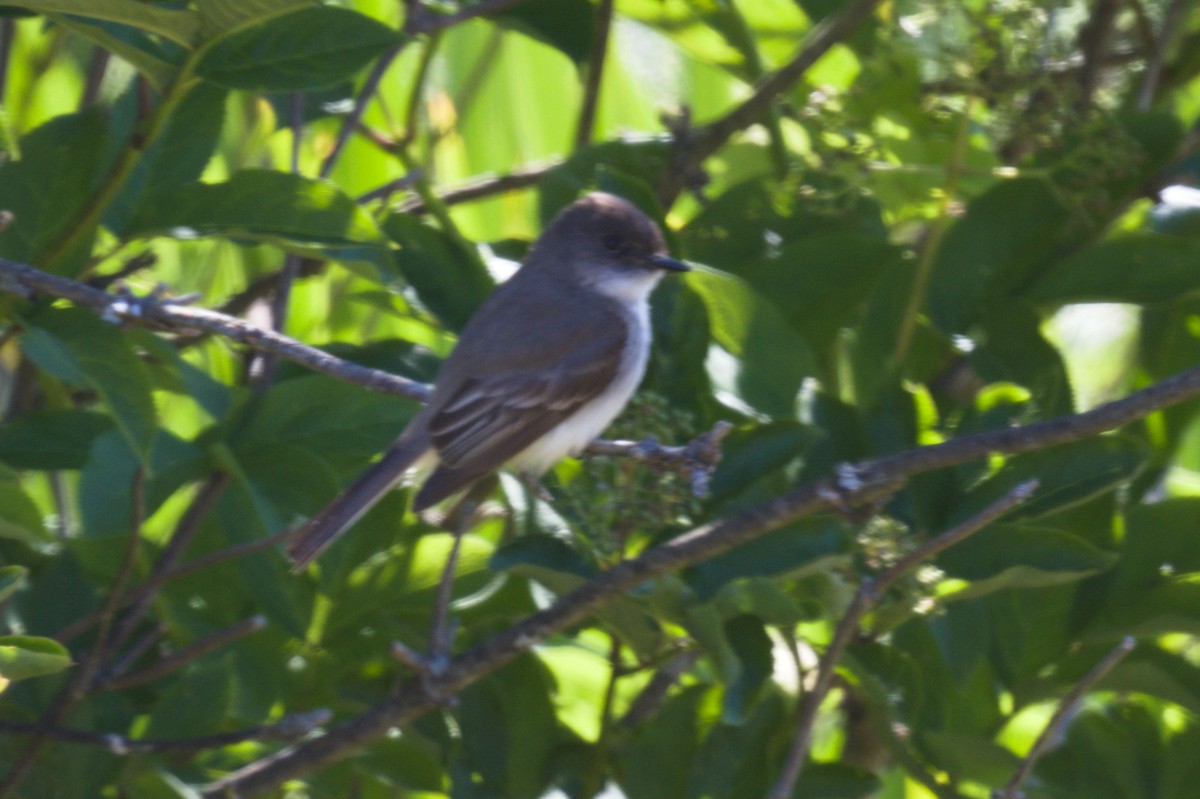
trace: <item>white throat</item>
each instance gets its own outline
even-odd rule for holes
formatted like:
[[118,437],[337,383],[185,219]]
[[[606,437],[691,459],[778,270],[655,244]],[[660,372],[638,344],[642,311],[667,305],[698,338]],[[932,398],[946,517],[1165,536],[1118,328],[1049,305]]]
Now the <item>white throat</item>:
[[661,271],[653,269],[613,269],[609,267],[600,267],[586,270],[585,284],[593,290],[626,304],[633,303],[645,303],[663,275]]

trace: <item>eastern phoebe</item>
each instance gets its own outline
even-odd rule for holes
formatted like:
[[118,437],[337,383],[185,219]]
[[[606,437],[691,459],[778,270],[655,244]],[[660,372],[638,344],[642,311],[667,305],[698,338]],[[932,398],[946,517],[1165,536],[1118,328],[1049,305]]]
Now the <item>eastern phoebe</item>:
[[439,371],[433,396],[381,458],[312,519],[292,533],[286,550],[298,569],[310,562],[389,490],[412,466],[429,464],[434,468],[415,496],[414,509],[420,512],[503,467],[539,476],[565,456],[579,452],[619,414],[640,383],[647,361],[651,338],[648,298],[665,270],[683,272],[689,267],[669,256],[657,225],[627,201],[605,193],[592,193],[563,209],[534,244],[517,273],[485,300],[463,330],[458,343]]

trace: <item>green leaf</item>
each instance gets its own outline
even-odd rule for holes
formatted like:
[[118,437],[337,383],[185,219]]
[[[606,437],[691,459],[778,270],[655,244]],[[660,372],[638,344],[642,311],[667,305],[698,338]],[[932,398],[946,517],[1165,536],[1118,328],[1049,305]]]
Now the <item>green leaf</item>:
[[1128,233],[1089,246],[1044,270],[1023,295],[1035,303],[1056,305],[1073,302],[1109,302],[1148,303],[1170,301],[1200,289],[1200,279],[1195,266],[1200,257],[1200,241],[1155,233]]
[[66,410],[62,411],[37,411],[23,414],[0,426],[0,460],[17,469],[59,470],[80,469],[87,460],[93,439],[113,428],[113,419],[103,414],[89,411]]
[[617,751],[618,781],[622,792],[630,799],[674,799],[688,796],[688,785],[695,766],[699,742],[716,717],[711,706],[718,698],[712,686],[693,684],[666,699],[659,710],[632,733]]
[[56,14],[51,17],[56,24],[81,36],[133,65],[159,92],[163,92],[178,72],[177,56],[166,52],[163,46],[144,32],[113,22],[85,18],[73,15]]
[[[117,431],[109,431],[96,438],[89,457],[82,471],[78,485],[78,500],[84,535],[97,537],[127,533],[132,523],[132,485],[140,460],[124,437]],[[157,430],[153,441],[144,498],[147,514],[151,514],[172,494],[185,484],[205,477],[212,468],[207,456],[194,445],[164,430]]]
[[129,223],[127,236],[170,235],[184,239],[200,236],[219,236],[240,241],[272,243],[290,252],[372,264],[377,270],[372,277],[389,276],[393,271],[391,257],[385,240],[369,214],[332,183],[269,170],[242,170],[223,183],[212,184],[196,183],[156,194],[154,204],[139,208],[139,213]]
[[103,321],[90,311],[80,308],[42,309],[28,319],[29,328],[21,340],[23,351],[41,369],[67,383],[95,390],[108,407],[120,431],[140,461],[148,466],[157,424],[150,377],[126,336],[116,325]]
[[1069,212],[1045,180],[1033,178],[1020,178],[998,184],[971,202],[965,215],[950,228],[938,250],[929,284],[928,302],[933,321],[947,333],[964,331],[992,303],[1002,300],[1008,292],[1050,259],[1056,242],[1068,222]]
[[1131,437],[1119,435],[1107,435],[1011,457],[997,473],[965,496],[955,509],[950,524],[973,516],[1000,499],[1019,485],[1033,479],[1039,480],[1039,488],[1030,500],[1009,513],[1005,518],[1010,521],[1037,517],[1084,501],[1133,478],[1145,464],[1149,453],[1145,443]]
[[152,738],[185,738],[209,735],[217,731],[229,710],[233,695],[234,682],[230,661],[226,655],[215,662],[202,663],[188,669],[165,686],[160,698],[151,712],[145,735]]
[[0,602],[5,602],[17,592],[25,587],[28,570],[22,566],[13,565],[0,567]]
[[686,282],[703,300],[708,313],[713,339],[735,359],[720,359],[714,363],[710,355],[710,373],[718,384],[724,383],[742,400],[755,409],[775,417],[789,418],[794,416],[799,389],[804,377],[817,374],[816,362],[806,341],[790,326],[776,307],[745,282],[731,275],[707,268],[698,268],[686,275]]
[[385,233],[401,247],[395,256],[396,265],[413,288],[423,304],[453,330],[460,330],[496,285],[482,264],[477,253],[464,252],[457,242],[440,230],[409,214],[397,213],[389,216],[384,224]]
[[724,621],[724,634],[738,661],[737,678],[727,685],[723,698],[722,721],[728,724],[740,724],[746,721],[763,685],[771,676],[773,669],[772,643],[760,619],[744,614]]
[[810,236],[792,241],[762,260],[743,266],[739,274],[775,305],[791,325],[802,333],[815,350],[824,351],[830,346],[839,329],[854,323],[857,311],[871,295],[883,274],[900,266],[901,250],[887,241],[857,233],[837,232]]
[[0,479],[0,538],[8,538],[32,544],[45,544],[51,537],[45,527],[41,512],[33,501],[18,483]]
[[481,776],[484,783],[499,795],[513,799],[534,799],[542,794],[547,784],[549,759],[559,736],[554,708],[550,700],[553,685],[548,669],[534,657],[523,655],[484,679],[468,687],[459,695],[460,703],[455,714],[462,730],[462,742],[473,771]]
[[319,6],[301,8],[278,18],[236,30],[207,46],[195,67],[197,75],[225,87],[261,91],[302,91],[327,87],[350,78],[386,50],[402,43],[405,37],[365,15],[342,8]]
[[539,199],[539,214],[543,227],[561,210],[587,191],[595,188],[598,166],[605,165],[627,175],[636,175],[649,185],[654,185],[667,163],[670,141],[664,137],[657,137],[603,142],[577,150],[565,162],[546,173],[538,183]]
[[123,236],[131,219],[137,216],[144,206],[151,215],[159,196],[199,179],[215,149],[225,118],[225,103],[228,92],[211,84],[197,83],[184,96],[150,147],[138,160],[132,173],[125,182],[120,193],[106,209],[104,220],[106,226],[116,235]]
[[118,23],[159,35],[185,47],[191,46],[197,31],[198,21],[196,12],[189,9],[175,9],[133,0],[15,0],[6,4],[41,13],[61,13]]
[[726,584],[733,580],[748,577],[775,577],[786,575],[793,578],[830,569],[836,563],[844,563],[849,557],[850,529],[845,523],[829,518],[795,523],[701,562],[684,573],[685,580],[703,602],[711,599]]
[[589,0],[525,0],[508,11],[495,15],[492,19],[501,25],[519,31],[561,51],[578,66],[588,59],[592,46],[594,33],[595,12]]
[[[499,547],[489,560],[489,569],[506,572],[535,580],[560,596],[574,589],[598,575],[597,569],[575,549],[560,537],[543,533],[527,533]],[[661,630],[649,615],[632,599],[624,597],[608,603],[596,611],[597,616],[637,652],[647,654],[656,651],[662,640]]]
[[1008,588],[1034,588],[1076,581],[1108,569],[1117,561],[1117,555],[1103,551],[1081,538],[1056,529],[1021,525],[991,525],[940,555],[937,564],[948,576],[971,581],[971,585],[946,596],[943,600],[961,600]]
[[274,17],[280,16],[301,8],[317,6],[319,0],[198,0],[196,5],[200,20],[201,37],[207,40],[240,28],[262,23]]
[[53,639],[41,637],[12,635],[0,637],[0,681],[13,681],[56,673],[73,665],[69,651]]
[[74,275],[85,263],[95,231],[94,223],[77,236],[78,245],[67,252],[58,250],[72,222],[81,216],[99,173],[106,139],[106,128],[102,115],[95,110],[53,118],[20,139],[20,159],[0,164],[0,208],[12,213],[13,219],[0,233],[0,256],[27,263],[61,274]]

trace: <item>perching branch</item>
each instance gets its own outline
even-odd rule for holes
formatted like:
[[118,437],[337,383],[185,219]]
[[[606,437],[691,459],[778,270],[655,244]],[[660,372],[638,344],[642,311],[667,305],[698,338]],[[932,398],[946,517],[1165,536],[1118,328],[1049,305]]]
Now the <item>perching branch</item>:
[[648,581],[679,570],[753,540],[784,525],[815,514],[868,506],[893,494],[916,474],[977,460],[993,453],[1019,453],[1084,439],[1115,429],[1163,408],[1200,395],[1200,368],[1195,368],[1089,412],[1048,420],[1021,427],[985,432],[852,465],[842,465],[833,476],[803,486],[787,494],[694,529],[613,568],[559,598],[557,602],[452,659],[444,673],[426,681],[409,680],[392,697],[321,736],[247,766],[206,787],[203,796],[218,799],[230,793],[249,797],[272,789],[283,782],[317,770],[348,755],[436,706],[430,688],[441,696],[452,695],[516,658],[539,642],[576,624],[600,607]]
[[[510,173],[498,176],[481,178],[452,189],[447,190],[438,195],[440,202],[447,207],[529,187],[535,185],[549,172],[561,165],[561,161],[555,160],[538,165],[522,167]],[[400,213],[417,214],[425,214],[429,210],[424,200],[418,196],[413,196],[402,202],[397,209]]]
[[810,749],[814,727],[820,707],[832,687],[837,667],[847,647],[852,641],[865,614],[877,604],[891,585],[925,561],[982,529],[1030,497],[1037,488],[1036,480],[1015,487],[1009,494],[980,513],[910,552],[876,578],[866,580],[861,584],[836,628],[833,637],[820,658],[814,686],[803,695],[794,737],[782,772],[768,795],[768,799],[786,799],[791,796]]
[[1084,676],[1059,703],[1049,721],[1006,785],[992,793],[992,799],[1022,799],[1023,795],[1019,790],[1040,758],[1049,749],[1050,743],[1059,737],[1078,704],[1086,693],[1096,686],[1119,662],[1135,648],[1137,642],[1131,637],[1126,637]]

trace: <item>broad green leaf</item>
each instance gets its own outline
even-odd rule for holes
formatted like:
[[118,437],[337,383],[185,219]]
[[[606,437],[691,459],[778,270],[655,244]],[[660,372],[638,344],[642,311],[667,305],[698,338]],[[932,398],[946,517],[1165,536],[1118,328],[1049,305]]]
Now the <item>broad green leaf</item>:
[[63,411],[41,411],[22,414],[0,426],[0,461],[19,469],[61,470],[81,468],[87,461],[93,439],[114,427],[112,418],[99,412],[67,410]]
[[791,325],[801,332],[816,351],[824,352],[831,345],[839,329],[857,322],[856,313],[871,295],[883,274],[900,266],[901,250],[886,241],[857,233],[838,232],[810,236],[794,240],[762,260],[743,266],[738,273],[763,296],[770,299]]
[[28,569],[22,566],[13,565],[0,567],[0,602],[6,601],[25,586],[28,573]]
[[511,9],[491,17],[499,24],[521,32],[560,50],[578,66],[588,59],[592,47],[595,11],[587,0],[526,0]]
[[953,513],[952,522],[961,521],[981,511],[1007,494],[1020,484],[1037,478],[1040,487],[1030,500],[1009,513],[1005,518],[1009,521],[1032,518],[1082,502],[1133,478],[1145,465],[1148,455],[1146,444],[1129,436],[1106,435],[1011,457],[997,473],[965,496]]
[[938,559],[938,566],[950,577],[970,581],[970,585],[943,597],[944,600],[961,600],[1008,588],[1033,588],[1075,581],[1106,570],[1118,561],[1115,554],[1102,551],[1083,539],[1057,529],[1019,525],[991,525],[943,553]]
[[162,738],[186,738],[214,734],[229,711],[234,689],[234,678],[229,657],[218,655],[191,667],[165,685],[158,701],[153,707],[145,733],[147,737]]
[[[524,534],[497,549],[488,563],[490,569],[509,573],[535,580],[560,596],[597,577],[598,570],[575,549],[559,537],[542,533]],[[626,596],[607,603],[596,611],[597,616],[638,653],[647,654],[654,652],[663,640],[660,628],[639,604]]]
[[199,179],[215,148],[224,122],[227,91],[209,84],[198,83],[190,89],[171,115],[158,136],[138,160],[132,173],[125,182],[120,193],[108,207],[104,217],[105,225],[118,236],[123,235],[131,219],[138,216],[141,208],[146,207],[151,214],[159,196]]
[[684,573],[685,580],[703,602],[710,599],[727,583],[740,578],[788,575],[793,578],[826,570],[849,559],[850,528],[834,519],[818,519],[793,524],[703,561]]
[[195,67],[197,75],[225,87],[261,91],[303,91],[331,86],[353,76],[387,49],[400,45],[405,40],[399,33],[364,15],[342,8],[318,6],[305,7],[250,27],[238,29],[207,46]]
[[166,52],[161,44],[146,33],[117,23],[65,14],[56,14],[51,17],[56,24],[85,38],[133,65],[158,91],[163,92],[178,72],[177,57]]
[[563,163],[548,172],[538,183],[539,199],[539,214],[543,227],[561,210],[596,185],[597,168],[603,164],[628,175],[636,175],[649,185],[654,185],[666,165],[669,149],[669,139],[660,137],[601,142],[576,151]]
[[760,619],[749,615],[740,615],[725,621],[724,628],[725,636],[737,658],[738,666],[736,678],[727,684],[723,699],[722,722],[729,724],[741,724],[746,721],[763,685],[771,676],[773,669],[772,643]]
[[542,795],[547,786],[549,759],[560,735],[550,694],[553,689],[552,678],[545,666],[533,656],[525,655],[462,691],[455,715],[462,731],[462,742],[473,771],[481,776],[484,784],[500,795],[514,799],[534,799]]
[[69,384],[93,389],[106,404],[123,436],[142,463],[149,466],[152,445],[157,427],[157,418],[148,373],[125,335],[116,325],[102,320],[90,311],[81,308],[43,309],[28,319],[30,327],[22,338],[22,350],[40,369]]
[[95,222],[88,224],[76,235],[75,244],[68,250],[62,250],[64,238],[72,229],[73,222],[82,216],[100,169],[107,130],[102,115],[94,110],[81,113],[59,116],[23,136],[20,141],[20,159],[0,163],[0,207],[13,215],[12,221],[0,231],[0,256],[61,274],[74,275],[83,265],[89,253],[95,232]]
[[236,453],[249,454],[259,450],[267,452],[278,446],[300,449],[330,464],[339,475],[348,476],[362,468],[372,456],[384,450],[404,428],[418,407],[415,401],[367,390],[358,386],[321,375],[310,375],[278,382],[262,397],[246,407],[229,442]]
[[189,9],[175,9],[133,0],[15,0],[7,4],[41,13],[63,13],[123,24],[162,36],[180,45],[187,47],[193,43],[198,27],[197,13]]
[[389,276],[393,268],[387,244],[369,214],[331,183],[269,170],[241,170],[225,182],[214,184],[197,183],[158,193],[152,206],[143,206],[129,224],[128,235],[151,236],[165,234],[184,239],[200,236],[218,236],[240,241],[272,243],[289,251],[375,265],[377,276]]
[[818,432],[790,420],[744,427],[734,430],[722,443],[722,458],[713,475],[710,493],[715,501],[720,502],[731,499],[750,488],[754,483],[770,475],[778,474],[783,479],[783,468],[794,462],[818,436]]
[[8,538],[31,544],[46,544],[51,537],[44,524],[41,512],[33,501],[18,483],[0,479],[0,538]]
[[687,788],[696,763],[696,755],[701,741],[717,715],[718,692],[713,687],[701,684],[692,684],[666,699],[659,710],[629,735],[616,752],[617,780],[624,795],[632,799],[662,799],[688,796]]
[[[133,494],[132,489],[135,473],[141,462],[124,436],[114,430],[102,434],[96,438],[81,473],[78,485],[78,500],[84,535],[99,537],[127,533],[132,523]],[[172,494],[187,483],[205,478],[211,472],[211,464],[206,454],[194,445],[162,429],[155,431],[147,472],[144,496],[147,515],[151,514]]]
[[933,321],[946,333],[965,331],[989,305],[1003,299],[1027,277],[1049,261],[1069,218],[1069,212],[1045,181],[1033,178],[1018,178],[997,185],[971,202],[965,215],[952,226],[940,244],[929,283],[928,305]]
[[301,8],[312,7],[318,5],[318,0],[198,0],[195,6],[200,19],[201,36],[207,40],[245,26],[263,23],[273,18]]
[[1195,266],[1200,258],[1200,240],[1147,232],[1120,235],[1085,248],[1044,270],[1023,295],[1034,302],[1054,305],[1073,302],[1109,302],[1148,303],[1170,301],[1200,289],[1200,277]]
[[495,285],[476,252],[466,252],[447,234],[411,215],[398,213],[389,216],[383,226],[386,234],[401,247],[394,257],[398,268],[416,292],[422,303],[451,329],[460,330]]
[[0,682],[4,682],[18,680],[55,673],[64,670],[72,665],[71,655],[67,649],[53,639],[41,637],[10,635],[0,637]]
[[816,362],[807,342],[790,326],[776,307],[747,283],[731,275],[707,268],[697,268],[685,276],[688,286],[700,296],[707,308],[713,339],[734,358],[710,362],[710,374],[719,382],[725,382],[748,405],[774,417],[788,418],[794,415],[798,393],[803,378],[817,373]]

